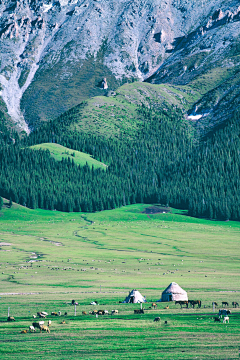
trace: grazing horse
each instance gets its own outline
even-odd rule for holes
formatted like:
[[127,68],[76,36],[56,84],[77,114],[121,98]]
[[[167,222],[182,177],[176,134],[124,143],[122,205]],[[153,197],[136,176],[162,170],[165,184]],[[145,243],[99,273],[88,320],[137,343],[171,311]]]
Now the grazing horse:
[[222,302],[222,306],[229,306],[229,303],[227,302]]
[[134,314],[144,314],[144,310],[142,309],[135,309],[134,312]]
[[185,304],[187,309],[188,307],[188,301],[175,301],[175,305],[177,304],[181,304],[180,305],[182,309],[183,304],[184,306]]
[[217,302],[212,302],[212,306],[213,304],[216,308],[218,306]]
[[194,309],[196,304],[197,306],[198,304],[198,308],[201,308],[201,300],[190,300],[188,301],[192,306]]
[[236,302],[232,302],[232,306],[235,308],[239,307],[239,304]]

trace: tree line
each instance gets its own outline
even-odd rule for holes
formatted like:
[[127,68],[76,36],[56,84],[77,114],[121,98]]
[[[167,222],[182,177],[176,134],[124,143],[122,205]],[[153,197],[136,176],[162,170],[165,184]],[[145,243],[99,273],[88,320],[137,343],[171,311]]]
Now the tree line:
[[[109,139],[74,131],[74,124],[78,118],[80,109],[84,103],[57,118],[43,125],[28,136],[15,144],[2,146],[0,152],[0,195],[28,207],[72,212],[77,211],[91,212],[114,208],[135,203],[159,203],[182,209],[188,209],[191,216],[225,220],[229,219],[240,220],[239,176],[240,172],[240,139],[239,116],[238,112],[221,127],[212,132],[209,136],[199,140],[194,135],[193,129],[184,118],[180,110],[166,105],[160,112],[144,106],[139,107],[138,112],[142,124],[133,140],[123,136]],[[73,159],[63,159],[59,162],[55,161],[48,151],[28,149],[28,146],[47,142],[55,142],[72,149],[88,153],[98,160],[108,165],[107,171],[87,166],[83,167],[76,165]]]

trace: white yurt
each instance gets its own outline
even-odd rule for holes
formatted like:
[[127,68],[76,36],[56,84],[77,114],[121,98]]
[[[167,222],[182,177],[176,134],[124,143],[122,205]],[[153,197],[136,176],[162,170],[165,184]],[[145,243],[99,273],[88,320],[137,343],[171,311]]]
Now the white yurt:
[[133,289],[126,298],[123,302],[124,303],[142,303],[146,302],[145,296],[144,298],[139,291],[135,289]]
[[180,287],[177,283],[173,282],[162,292],[162,296],[160,301],[164,302],[173,301],[187,301],[188,299],[187,292]]

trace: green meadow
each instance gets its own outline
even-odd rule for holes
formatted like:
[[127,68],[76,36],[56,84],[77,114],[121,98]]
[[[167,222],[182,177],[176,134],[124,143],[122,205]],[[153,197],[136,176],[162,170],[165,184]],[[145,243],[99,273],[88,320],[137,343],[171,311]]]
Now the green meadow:
[[78,165],[83,166],[87,163],[90,167],[94,166],[95,170],[97,168],[106,169],[107,165],[104,164],[95,159],[90,155],[79,151],[73,150],[58,144],[54,143],[42,143],[44,144],[35,145],[30,147],[31,149],[38,150],[47,150],[51,153],[50,154],[55,160],[60,161],[63,159],[68,159],[72,160]]
[[[185,211],[171,209],[171,213],[146,214],[144,209],[151,205],[140,204],[97,213],[61,213],[56,211],[32,210],[14,204],[10,209],[6,202],[0,214],[0,351],[0,359],[28,358],[33,357],[39,359],[157,359],[238,359],[240,316],[239,309],[232,309],[232,301],[240,302],[239,257],[240,224],[236,222],[220,222],[188,217]],[[201,299],[202,308],[186,309],[172,303],[159,303],[156,310],[151,309],[151,302],[161,299],[161,293],[173,280],[188,292],[189,299]],[[34,320],[32,316],[38,311],[62,311],[61,317],[47,316],[53,321],[50,334],[40,332],[21,334]],[[213,317],[212,301],[216,301],[221,308],[221,301],[227,301],[232,312],[229,324],[215,323]],[[141,308],[139,304],[120,304],[133,288],[138,289],[146,298],[148,302],[144,304],[145,314],[135,315],[133,310]],[[97,318],[93,315],[82,315],[82,311],[88,312],[94,309],[119,310],[119,315],[104,315]],[[7,322],[8,306],[11,315],[15,317],[16,322]],[[74,298],[78,303],[76,317],[71,302]],[[97,300],[100,305],[94,306],[89,305],[92,300]],[[160,324],[153,321],[156,316],[161,316]],[[67,324],[60,324],[63,319]],[[168,304],[170,309],[164,309]]]

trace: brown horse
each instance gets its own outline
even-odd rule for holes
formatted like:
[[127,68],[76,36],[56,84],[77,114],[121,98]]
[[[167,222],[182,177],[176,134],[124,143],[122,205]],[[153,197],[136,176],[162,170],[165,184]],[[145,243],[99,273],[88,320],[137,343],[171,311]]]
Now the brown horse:
[[185,304],[187,309],[188,307],[188,301],[183,301],[179,300],[181,301],[175,301],[175,305],[177,304],[181,304],[180,305],[182,309],[183,304],[184,306]]
[[229,306],[229,303],[227,302],[222,302],[222,306]]
[[194,309],[196,304],[197,306],[198,304],[198,308],[201,308],[201,300],[189,300],[189,302],[192,306]]

